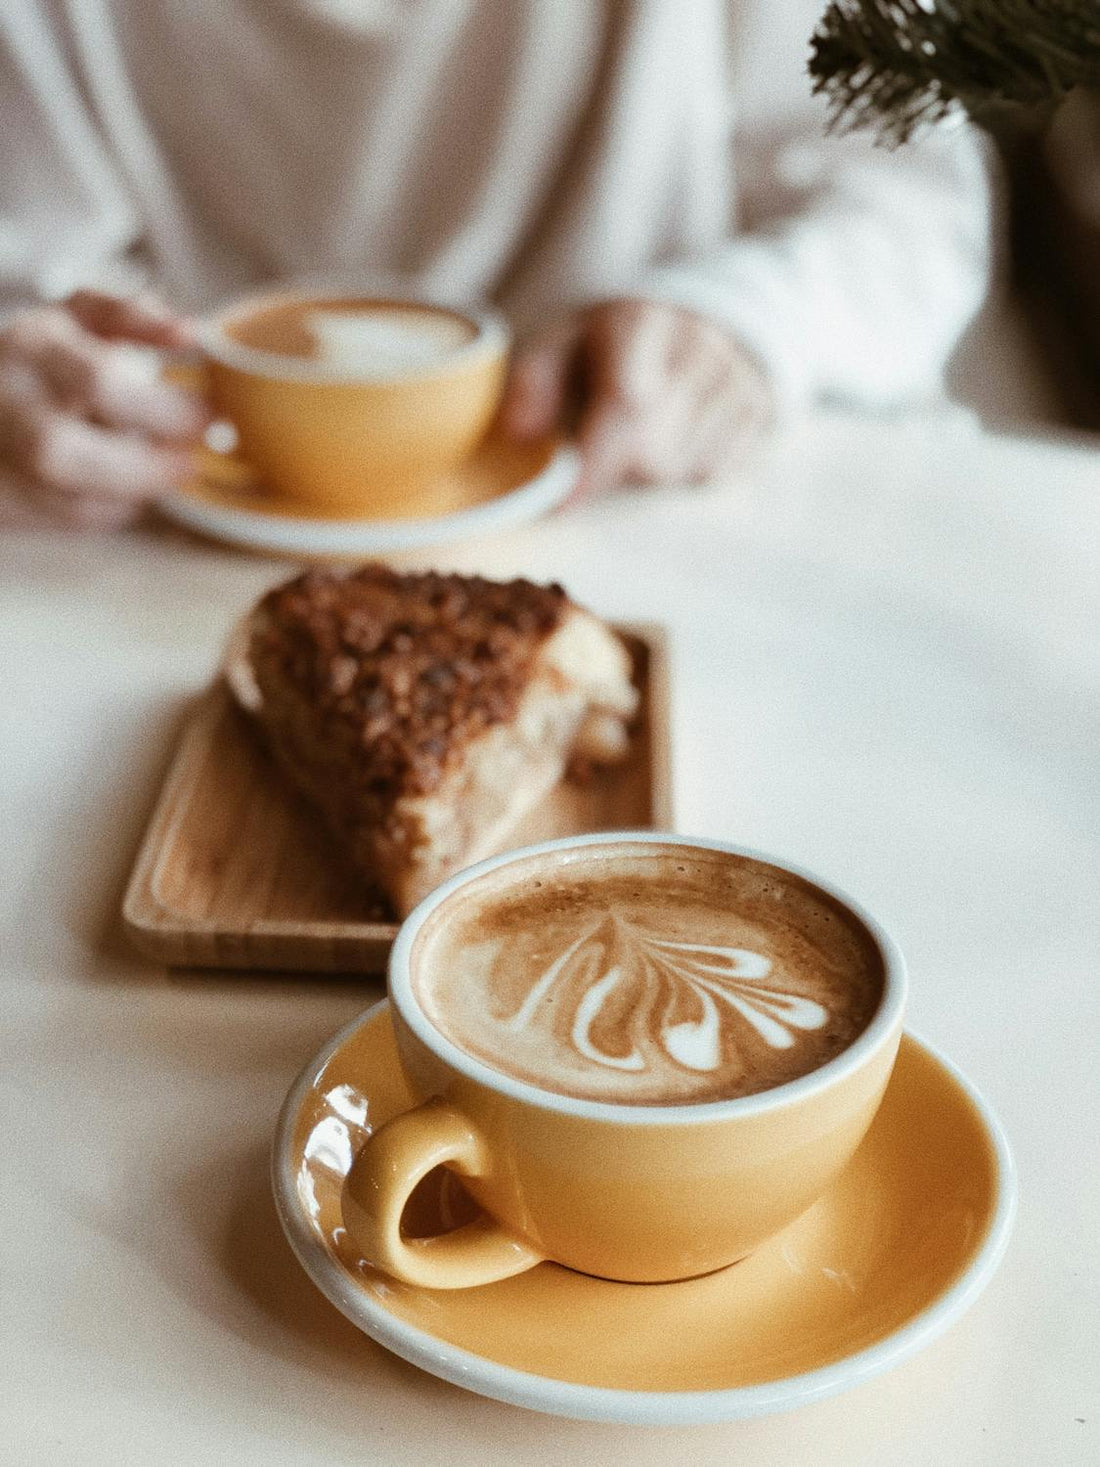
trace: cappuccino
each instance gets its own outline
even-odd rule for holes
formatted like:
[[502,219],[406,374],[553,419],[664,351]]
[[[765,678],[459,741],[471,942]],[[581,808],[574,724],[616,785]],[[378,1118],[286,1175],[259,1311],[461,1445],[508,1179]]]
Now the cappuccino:
[[773,1088],[816,1070],[846,1049],[866,1029],[883,995],[884,969],[878,945],[852,912],[807,880],[751,857],[701,848],[624,842],[521,860],[474,880],[430,915],[417,939],[412,965],[415,997],[431,1024],[457,1047],[511,1078],[563,1095],[627,1105],[690,1105],[738,1098]]
[[223,323],[226,334],[241,345],[270,354],[319,362],[357,378],[383,378],[427,369],[442,363],[473,340],[477,330],[467,318],[443,308],[407,303],[347,298],[307,299],[283,297],[235,316]]

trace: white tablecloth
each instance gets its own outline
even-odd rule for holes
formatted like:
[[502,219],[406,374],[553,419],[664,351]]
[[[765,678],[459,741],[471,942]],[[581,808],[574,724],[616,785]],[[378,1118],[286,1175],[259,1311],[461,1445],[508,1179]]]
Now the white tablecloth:
[[673,632],[677,824],[683,831],[734,838],[811,864],[858,892],[898,935],[912,963],[912,1026],[949,1052],[999,1109],[1016,1151],[1022,1187],[1018,1229],[1001,1272],[971,1314],[922,1356],[854,1392],[780,1418],[687,1430],[618,1429],[550,1419],[481,1399],[419,1373],[361,1337],[307,1282],[282,1239],[267,1192],[267,1152],[278,1104],[296,1071],[326,1037],[380,991],[373,981],[165,973],[129,952],[117,932],[118,899],[187,698],[209,678],[230,620],[285,567],[166,534],[83,540],[58,534],[10,534],[0,544],[4,934],[0,978],[3,1120],[0,1457],[13,1464],[552,1463],[952,1464],[1068,1464],[1100,1461],[1100,1055],[1100,456],[1084,441],[990,437],[957,409],[894,425],[824,419],[770,452],[741,482],[706,491],[614,498],[501,539],[426,557],[446,566],[557,579],[606,615],[664,620]]

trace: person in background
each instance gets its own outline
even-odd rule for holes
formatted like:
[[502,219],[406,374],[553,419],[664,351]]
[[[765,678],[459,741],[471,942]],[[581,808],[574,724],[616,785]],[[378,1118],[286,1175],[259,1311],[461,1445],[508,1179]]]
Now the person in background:
[[508,314],[520,338],[502,411],[504,431],[532,438],[568,421],[576,427],[587,491],[659,480],[699,481],[727,471],[767,427],[828,399],[878,410],[936,394],[951,349],[984,298],[991,264],[989,178],[978,141],[962,128],[892,155],[858,138],[827,138],[804,71],[819,0],[366,0],[9,0],[0,21],[0,474],[26,507],[71,526],[115,526],[186,475],[208,415],[201,401],[150,372],[147,350],[187,347],[189,316],[267,282],[328,272],[386,276],[454,301],[492,300]]

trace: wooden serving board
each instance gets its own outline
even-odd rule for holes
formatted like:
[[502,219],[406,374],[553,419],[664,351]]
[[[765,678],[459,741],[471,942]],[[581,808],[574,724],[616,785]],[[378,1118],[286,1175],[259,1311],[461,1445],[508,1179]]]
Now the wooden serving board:
[[[132,941],[146,956],[173,966],[337,972],[376,972],[383,968],[397,928],[377,899],[345,872],[324,828],[296,794],[285,787],[260,740],[220,682],[201,698],[187,723],[145,835],[123,900],[123,922]],[[630,756],[624,764],[583,784],[564,782],[552,790],[509,837],[509,848],[559,836],[605,829],[672,828],[669,683],[666,634],[660,626],[620,626],[633,654],[641,707]]]

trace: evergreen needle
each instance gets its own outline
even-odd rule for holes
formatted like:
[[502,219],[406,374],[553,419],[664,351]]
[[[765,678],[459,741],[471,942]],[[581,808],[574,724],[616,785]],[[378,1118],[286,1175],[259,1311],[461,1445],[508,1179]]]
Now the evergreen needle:
[[872,126],[886,143],[905,142],[917,129],[963,109],[977,121],[995,125],[1000,119],[1043,120],[1075,86],[1100,90],[1100,0],[832,0],[812,38],[809,68],[814,91],[828,98],[831,128],[843,131]]

